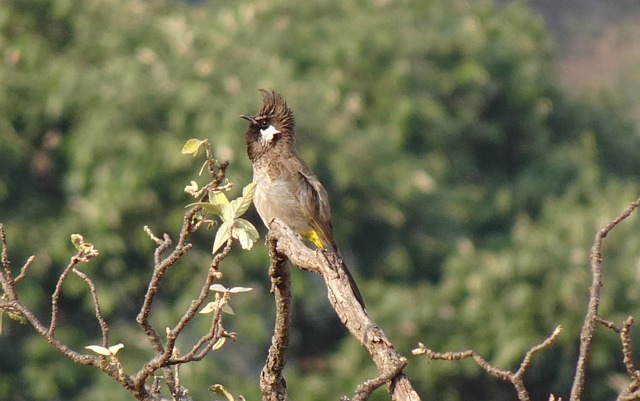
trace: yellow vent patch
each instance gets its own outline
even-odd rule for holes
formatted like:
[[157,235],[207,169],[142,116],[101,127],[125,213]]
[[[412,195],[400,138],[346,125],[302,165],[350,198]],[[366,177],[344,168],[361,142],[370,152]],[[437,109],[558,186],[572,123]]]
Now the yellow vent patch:
[[324,249],[324,246],[323,246],[317,233],[315,230],[312,229],[305,233],[304,232],[304,237],[310,241],[319,248]]

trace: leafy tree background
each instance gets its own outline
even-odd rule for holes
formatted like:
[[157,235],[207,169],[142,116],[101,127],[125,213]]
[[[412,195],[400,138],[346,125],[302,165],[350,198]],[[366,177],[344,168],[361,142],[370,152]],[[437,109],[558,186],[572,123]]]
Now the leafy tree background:
[[[398,1],[297,3],[290,0],[217,2],[98,0],[4,0],[0,7],[0,220],[6,225],[14,267],[34,252],[37,258],[29,279],[20,284],[24,300],[45,316],[55,279],[73,251],[67,238],[79,231],[102,252],[85,270],[98,282],[102,306],[112,329],[111,340],[127,345],[119,355],[125,367],[146,355],[142,335],[132,323],[148,279],[153,246],[141,229],[147,223],[157,232],[176,232],[189,197],[181,191],[200,166],[179,151],[188,137],[209,138],[218,158],[232,161],[228,175],[240,188],[252,179],[244,143],[245,123],[237,116],[260,108],[259,87],[269,87],[281,92],[298,115],[299,151],[323,180],[331,197],[338,244],[356,273],[370,312],[404,355],[420,341],[439,351],[474,349],[500,367],[513,368],[525,351],[560,324],[566,329],[553,349],[538,355],[527,378],[534,399],[568,392],[577,351],[577,334],[586,304],[589,247],[594,232],[638,196],[640,163],[639,69],[627,67],[638,61],[638,8],[628,5],[618,31],[598,37],[598,24],[589,39],[628,50],[612,60],[611,72],[591,83],[588,45],[569,54],[566,34],[555,48],[541,17],[524,2]],[[312,400],[334,399],[375,373],[364,351],[342,331],[327,303],[320,279],[294,271],[295,334],[286,371],[291,397]],[[224,263],[225,285],[253,286],[258,290],[234,301],[235,314],[226,327],[239,333],[239,341],[182,370],[184,384],[196,399],[208,399],[206,388],[216,382],[251,399],[260,398],[257,382],[271,332],[273,309],[268,290],[266,250],[260,245],[249,252],[238,250]],[[57,356],[26,327],[6,320],[0,342],[0,400],[112,400],[127,396],[109,380]],[[632,219],[613,233],[605,248],[603,314],[618,323],[629,314],[640,316],[638,223]],[[510,387],[482,373],[472,362],[440,363],[411,358],[408,373],[423,397],[453,400],[513,399]],[[195,247],[174,271],[152,318],[159,326],[168,325],[194,296],[198,280],[209,261],[213,232],[199,237]],[[95,343],[99,333],[88,292],[82,281],[69,279],[64,288],[62,338],[78,348]],[[617,337],[603,330],[596,340],[585,400],[610,399],[623,371]],[[549,19],[556,36],[569,25],[557,19]],[[206,328],[206,319],[191,328],[193,337]],[[387,399],[382,390],[372,398]],[[531,3],[545,11],[543,1]]]

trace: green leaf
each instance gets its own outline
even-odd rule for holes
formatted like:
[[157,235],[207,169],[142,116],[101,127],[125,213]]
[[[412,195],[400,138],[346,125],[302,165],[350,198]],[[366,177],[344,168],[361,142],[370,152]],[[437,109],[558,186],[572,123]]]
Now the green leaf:
[[243,249],[247,250],[251,249],[253,245],[259,238],[259,234],[255,227],[248,221],[244,219],[236,219],[234,223],[233,230],[233,236],[238,239]]
[[210,191],[209,196],[209,201],[211,204],[218,205],[229,205],[229,201],[226,196],[226,194],[222,191]]
[[229,207],[230,203],[226,196],[224,192],[220,191],[210,191],[209,198],[210,204],[219,210],[216,214],[220,216],[224,222],[232,223],[233,217],[230,217]]
[[233,221],[235,218],[235,211],[238,207],[239,203],[237,199],[233,199],[228,206],[224,208],[222,218],[223,221]]
[[197,203],[192,203],[185,206],[187,208],[192,207],[199,206],[211,213],[220,216],[222,216],[223,212],[222,207],[219,205],[214,205],[208,202],[195,202]]
[[250,206],[255,192],[256,183],[251,183],[243,188],[243,195],[231,201],[227,210],[224,211],[223,220],[227,221],[235,219],[243,215]]
[[207,142],[207,140],[200,140],[192,138],[188,140],[185,144],[182,149],[182,154],[190,154],[194,156],[194,157],[198,155],[199,153],[200,148],[203,144]]
[[219,384],[215,384],[209,388],[209,391],[213,392],[218,395],[222,397],[227,401],[234,401],[234,397],[221,385]]
[[213,247],[212,253],[216,254],[215,253],[224,245],[231,235],[230,230],[231,226],[231,222],[223,222],[220,226],[216,234]]
[[242,197],[238,198],[238,204],[236,209],[234,212],[234,218],[237,218],[244,214],[250,206],[252,202],[253,197],[255,193],[256,183],[252,182],[243,188]]
[[234,311],[233,310],[230,306],[230,305],[226,303],[222,306],[221,310],[226,313],[231,315],[235,315]]
[[19,313],[7,312],[8,317],[12,319],[13,320],[17,321],[22,324],[25,324],[26,322],[26,318],[20,314]]

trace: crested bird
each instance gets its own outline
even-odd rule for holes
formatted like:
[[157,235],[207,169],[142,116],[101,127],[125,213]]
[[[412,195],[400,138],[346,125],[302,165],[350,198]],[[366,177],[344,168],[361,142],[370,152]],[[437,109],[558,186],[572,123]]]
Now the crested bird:
[[[268,228],[271,221],[276,218],[280,219],[297,234],[307,239],[318,248],[333,252],[341,259],[334,237],[328,193],[310,167],[301,159],[296,150],[295,122],[293,113],[281,96],[274,91],[261,89],[263,100],[263,106],[256,115],[244,114],[240,116],[249,122],[246,137],[248,156],[253,166],[253,180],[256,184],[253,202],[264,224]],[[347,267],[342,263],[355,296],[364,309],[364,302],[352,276]]]

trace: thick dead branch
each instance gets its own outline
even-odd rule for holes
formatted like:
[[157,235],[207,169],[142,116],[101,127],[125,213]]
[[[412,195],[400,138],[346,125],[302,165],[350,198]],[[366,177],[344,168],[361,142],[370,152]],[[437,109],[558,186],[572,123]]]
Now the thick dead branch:
[[269,271],[272,283],[271,290],[275,297],[276,313],[274,333],[266,362],[261,374],[260,386],[264,401],[281,401],[287,399],[286,382],[282,372],[285,366],[285,355],[288,345],[291,328],[291,305],[290,272],[286,258],[282,258],[276,251],[277,240],[269,235],[267,242],[271,261]]
[[288,227],[277,219],[270,223],[270,235],[277,239],[276,248],[278,254],[289,259],[293,264],[302,269],[316,272],[322,275],[327,287],[329,300],[341,321],[349,331],[369,353],[380,372],[380,376],[359,386],[353,398],[363,400],[376,388],[387,382],[392,401],[416,401],[420,399],[403,371],[406,361],[394,348],[382,331],[369,317],[358,301],[351,287],[343,262],[333,253],[321,250],[314,251],[306,247],[300,238]]

